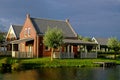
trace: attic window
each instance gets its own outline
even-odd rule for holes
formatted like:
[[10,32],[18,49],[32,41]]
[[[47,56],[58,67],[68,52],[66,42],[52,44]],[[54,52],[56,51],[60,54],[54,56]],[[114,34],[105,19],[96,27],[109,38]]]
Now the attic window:
[[28,28],[28,35],[30,35],[31,34],[30,30],[32,29]]
[[26,38],[27,34],[27,28],[25,28],[24,35]]

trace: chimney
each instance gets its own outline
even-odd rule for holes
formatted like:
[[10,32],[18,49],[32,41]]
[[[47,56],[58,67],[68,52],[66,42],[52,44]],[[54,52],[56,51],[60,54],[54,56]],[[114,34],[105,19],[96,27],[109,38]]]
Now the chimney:
[[30,18],[30,14],[25,15],[28,17],[26,18]]
[[66,22],[69,22],[69,19],[66,19]]

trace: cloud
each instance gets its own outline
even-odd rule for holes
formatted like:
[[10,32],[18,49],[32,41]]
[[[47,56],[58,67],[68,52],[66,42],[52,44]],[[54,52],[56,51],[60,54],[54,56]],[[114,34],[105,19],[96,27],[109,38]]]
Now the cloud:
[[1,0],[0,3],[0,23],[4,25],[13,24],[23,24],[27,13],[29,13],[34,17],[47,18],[56,19],[60,19],[65,20],[63,19],[69,18],[71,23],[78,34],[83,34],[89,36],[92,34],[93,36],[97,34],[98,35],[103,35],[104,37],[105,32],[107,32],[106,35],[110,36],[114,34],[115,34],[118,36],[120,28],[119,29],[120,23],[119,25],[120,17],[120,0],[7,0]]
[[[7,31],[8,28],[7,28],[7,25],[9,24],[9,21],[2,18],[0,19],[0,31]],[[8,24],[7,23],[8,23]]]
[[4,31],[8,31],[8,30],[10,26],[10,25],[14,24],[23,25],[23,23],[24,21],[18,18],[14,18],[13,20],[5,18],[0,18],[0,32],[1,30]]

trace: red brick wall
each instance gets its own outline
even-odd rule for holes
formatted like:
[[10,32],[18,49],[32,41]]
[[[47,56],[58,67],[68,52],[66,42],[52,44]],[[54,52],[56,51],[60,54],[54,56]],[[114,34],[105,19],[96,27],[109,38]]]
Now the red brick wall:
[[41,36],[37,36],[37,53],[39,57],[47,57],[51,55],[51,49],[47,51],[45,49],[45,45],[43,43],[43,35],[39,35]]
[[[33,38],[34,39],[33,46],[33,51],[35,57],[37,52],[36,47],[36,43],[37,45],[36,41],[37,43],[36,38],[36,32],[34,27],[31,21],[29,16],[27,16],[27,17],[24,24],[22,29],[20,33],[20,39],[27,38]],[[26,46],[25,47],[24,51],[26,52],[27,51],[27,47],[25,42],[21,43],[20,44],[20,51],[22,51],[22,47],[24,47],[22,45]],[[30,34],[29,36],[28,31],[26,31],[26,36],[25,34],[25,30],[29,30],[28,29],[30,28]]]

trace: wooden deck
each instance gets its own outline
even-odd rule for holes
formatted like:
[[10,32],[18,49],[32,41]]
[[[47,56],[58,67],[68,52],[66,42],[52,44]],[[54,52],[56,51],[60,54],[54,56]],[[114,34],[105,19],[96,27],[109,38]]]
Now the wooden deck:
[[116,65],[116,63],[114,62],[94,62],[94,64],[100,64],[100,66],[104,67],[102,68],[107,67],[115,67]]

